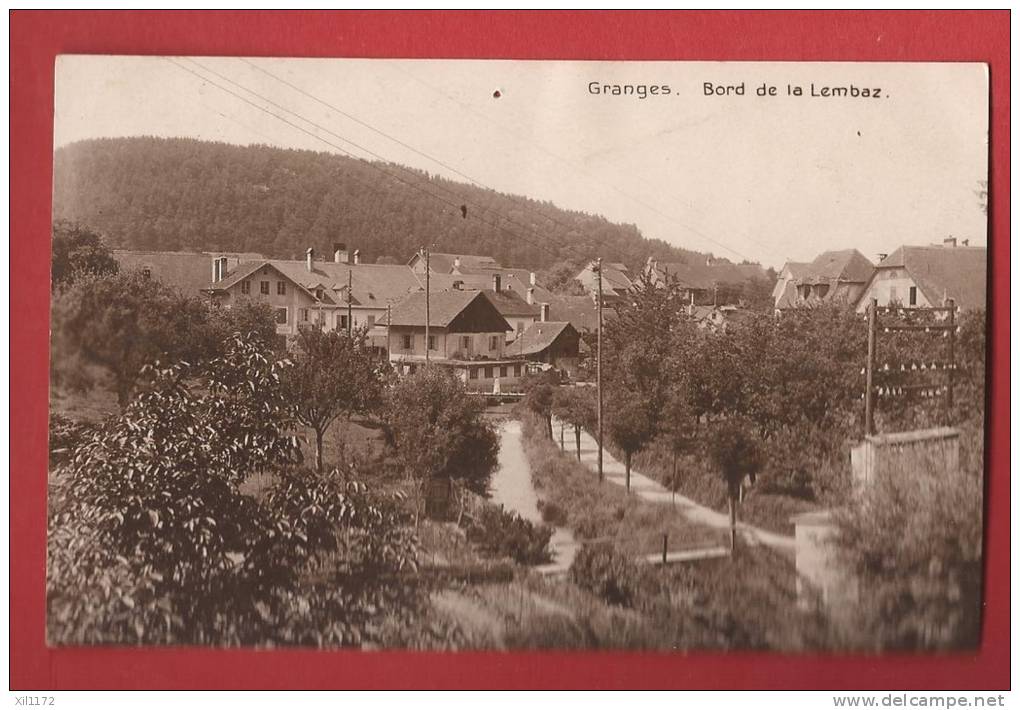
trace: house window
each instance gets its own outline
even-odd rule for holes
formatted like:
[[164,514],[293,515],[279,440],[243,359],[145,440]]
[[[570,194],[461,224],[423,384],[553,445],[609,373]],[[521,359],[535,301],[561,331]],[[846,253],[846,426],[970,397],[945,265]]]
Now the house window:
[[493,376],[493,367],[491,366],[486,366],[484,369],[484,377],[490,380]]
[[241,294],[245,295],[249,295],[251,291],[251,282],[246,280],[241,282],[240,288]]
[[[286,325],[288,322],[288,308],[276,308],[276,323],[282,325]],[[268,282],[264,282],[267,286],[268,286]]]
[[524,321],[518,321],[516,330],[518,335],[519,335],[524,332],[525,325]]
[[403,345],[403,350],[412,350],[412,335],[408,334],[402,335]]
[[263,295],[270,295],[270,281],[260,281],[260,293]]
[[489,338],[489,350],[496,350],[498,347],[498,336],[492,334]]
[[315,294],[315,298],[320,301],[323,300],[324,296],[324,291],[320,288],[321,289],[316,289]]
[[466,351],[470,349],[470,336],[461,336],[461,348]]
[[508,373],[508,371],[507,366],[503,365],[505,366],[500,366],[500,377],[507,377]]
[[303,307],[300,311],[300,320],[303,322],[307,322],[309,319],[309,309]]
[[917,287],[912,285],[909,289],[909,306],[917,306]]
[[469,378],[474,380],[478,379],[478,369],[480,368],[474,367],[469,367]]
[[514,376],[516,377],[520,377],[521,375],[521,367],[519,364],[514,366]]
[[148,267],[144,267],[142,270],[142,274],[144,278],[148,279],[151,278],[151,269]]
[[286,283],[283,281],[277,281],[277,295],[286,295]]
[[347,315],[340,315],[339,320],[339,329],[348,329],[348,319]]
[[367,315],[367,326],[370,328],[374,327],[376,322],[376,316],[371,314]]
[[432,335],[429,335],[428,340],[428,350],[436,350],[436,337]]

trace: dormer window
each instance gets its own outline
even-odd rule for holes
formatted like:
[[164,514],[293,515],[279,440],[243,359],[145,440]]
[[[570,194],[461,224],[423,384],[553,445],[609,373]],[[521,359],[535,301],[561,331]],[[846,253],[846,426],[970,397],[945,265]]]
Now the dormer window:
[[315,291],[315,298],[320,301],[324,299],[324,293],[323,289],[319,288],[318,287]]

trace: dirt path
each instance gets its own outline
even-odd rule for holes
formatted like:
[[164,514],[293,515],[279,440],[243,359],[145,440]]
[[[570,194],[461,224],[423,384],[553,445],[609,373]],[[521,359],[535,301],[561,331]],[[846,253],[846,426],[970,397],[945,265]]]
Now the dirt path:
[[[729,529],[728,515],[710,508],[679,494],[675,494],[654,480],[632,469],[631,474],[631,491],[645,500],[656,503],[671,505],[675,504],[678,512],[693,522],[719,529]],[[762,544],[791,553],[795,546],[795,538],[767,531],[738,521],[738,529],[744,538],[753,544]],[[616,460],[608,451],[603,450],[603,470],[607,481],[622,486],[626,486],[626,472],[624,464]],[[586,432],[581,433],[581,462],[593,471],[597,471],[598,446],[593,437]],[[566,452],[575,455],[573,428],[568,426]],[[558,434],[560,423],[554,419],[554,429]]]

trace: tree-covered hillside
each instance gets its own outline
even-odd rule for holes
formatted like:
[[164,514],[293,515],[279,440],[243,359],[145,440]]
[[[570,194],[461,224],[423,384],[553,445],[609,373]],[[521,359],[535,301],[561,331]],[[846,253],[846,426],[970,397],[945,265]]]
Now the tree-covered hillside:
[[587,255],[627,262],[633,269],[648,256],[674,261],[705,258],[700,254],[674,248],[661,241],[644,239],[636,226],[611,223],[599,216],[559,209],[555,205],[458,183],[393,164],[366,163],[338,155],[260,146],[245,147],[186,139],[136,138],[88,140],[63,147],[55,153],[54,218],[74,221],[101,233],[111,247],[137,249],[250,251],[281,258],[299,257],[309,245],[324,255],[335,241],[360,249],[366,263],[385,256],[404,262],[423,244],[435,244],[435,251],[490,254],[507,266],[542,268],[561,261],[581,264]]

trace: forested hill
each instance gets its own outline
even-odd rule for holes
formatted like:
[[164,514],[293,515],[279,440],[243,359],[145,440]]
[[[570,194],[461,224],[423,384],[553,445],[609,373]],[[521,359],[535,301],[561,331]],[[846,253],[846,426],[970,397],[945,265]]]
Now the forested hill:
[[[300,257],[309,246],[326,255],[335,241],[360,249],[366,263],[387,256],[404,263],[421,245],[434,243],[436,251],[492,255],[504,265],[543,269],[561,261],[583,263],[585,254],[623,262],[634,268],[649,255],[670,261],[701,260],[705,255],[674,248],[661,241],[644,239],[636,226],[610,223],[602,217],[560,209],[551,204],[455,182],[392,164],[369,164],[333,154],[258,146],[246,147],[187,139],[135,138],[86,140],[60,148],[55,154],[54,217],[79,222],[103,235],[111,247],[133,249],[250,251],[281,258]],[[442,196],[444,202],[427,195],[424,191]]]

